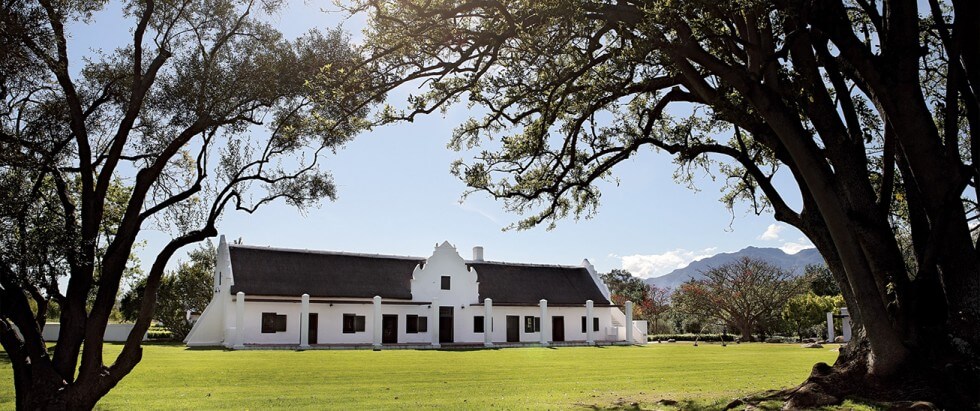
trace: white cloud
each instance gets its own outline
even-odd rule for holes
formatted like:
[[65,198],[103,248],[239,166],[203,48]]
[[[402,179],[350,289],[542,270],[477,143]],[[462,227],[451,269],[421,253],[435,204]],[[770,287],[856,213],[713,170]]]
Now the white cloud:
[[802,237],[797,240],[799,242],[784,242],[782,246],[778,247],[787,254],[795,254],[805,249],[814,248],[814,246],[809,240],[804,237]]
[[642,278],[649,278],[661,276],[667,274],[676,269],[685,267],[692,262],[701,259],[714,255],[715,248],[709,248],[698,252],[681,249],[677,249],[660,254],[646,255],[632,255],[617,257],[621,259],[622,263],[622,268],[630,272],[635,276]]
[[769,225],[764,233],[757,237],[760,240],[768,241],[772,241],[779,240],[779,233],[783,231],[784,227],[775,223]]

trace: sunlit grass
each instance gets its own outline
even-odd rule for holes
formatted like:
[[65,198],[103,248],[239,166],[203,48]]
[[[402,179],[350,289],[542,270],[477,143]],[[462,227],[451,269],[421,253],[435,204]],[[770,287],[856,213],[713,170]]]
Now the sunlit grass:
[[[712,344],[654,344],[644,347],[606,347],[528,348],[464,351],[365,350],[347,351],[248,351],[194,350],[178,345],[146,345],[142,363],[98,404],[102,409],[266,409],[270,408],[343,409],[478,409],[495,408],[510,409],[621,408],[663,408],[657,401],[668,399],[681,401],[680,405],[703,407],[722,407],[732,399],[760,391],[794,386],[804,380],[815,362],[834,362],[837,346],[806,350],[795,344],[747,344],[723,346]],[[12,375],[7,358],[0,359],[0,409],[13,409]],[[116,354],[122,346],[112,344],[106,348],[107,358]]]

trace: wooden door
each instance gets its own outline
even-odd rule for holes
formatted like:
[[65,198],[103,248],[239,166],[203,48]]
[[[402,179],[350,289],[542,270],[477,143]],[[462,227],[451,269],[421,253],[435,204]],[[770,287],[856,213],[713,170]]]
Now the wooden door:
[[506,341],[508,342],[520,342],[520,316],[506,316],[506,323],[507,332]]
[[439,319],[439,339],[440,343],[450,343],[454,342],[454,332],[453,328],[454,320],[454,307],[450,306],[442,306],[439,310],[440,314]]
[[308,344],[312,345],[317,343],[318,319],[318,313],[309,313],[308,336]]
[[396,315],[384,314],[382,320],[382,344],[393,344],[398,342],[398,316]]
[[552,341],[555,342],[565,341],[564,332],[564,316],[552,316]]

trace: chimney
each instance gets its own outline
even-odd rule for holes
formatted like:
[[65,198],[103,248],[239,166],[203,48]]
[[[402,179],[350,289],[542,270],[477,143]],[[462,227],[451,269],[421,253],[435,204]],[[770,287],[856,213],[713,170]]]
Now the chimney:
[[473,255],[472,260],[475,261],[484,261],[483,253],[484,255],[484,250],[482,246],[477,246],[473,247]]

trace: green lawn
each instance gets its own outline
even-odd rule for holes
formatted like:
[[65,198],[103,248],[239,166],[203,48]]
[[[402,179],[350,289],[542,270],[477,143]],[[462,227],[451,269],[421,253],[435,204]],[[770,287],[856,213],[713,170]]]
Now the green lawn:
[[[234,351],[189,349],[176,345],[147,345],[142,363],[98,404],[102,409],[267,409],[271,408],[348,409],[487,409],[556,409],[629,406],[636,401],[643,408],[657,408],[660,399],[692,400],[701,406],[723,405],[734,398],[761,391],[791,386],[803,381],[816,361],[834,362],[836,346],[807,350],[795,344],[692,345],[688,343],[654,344],[644,347],[605,347],[529,348],[464,351],[416,351],[412,350],[364,351]],[[8,360],[4,355],[0,361],[0,409],[13,409],[12,379]],[[106,356],[117,354],[120,345],[107,346]]]

